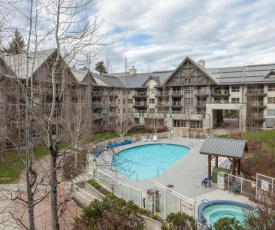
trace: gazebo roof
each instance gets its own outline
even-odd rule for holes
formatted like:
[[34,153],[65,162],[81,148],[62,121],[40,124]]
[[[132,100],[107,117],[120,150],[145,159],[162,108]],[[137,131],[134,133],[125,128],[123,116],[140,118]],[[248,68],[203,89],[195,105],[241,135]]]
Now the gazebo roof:
[[236,140],[232,139],[218,138],[209,137],[205,139],[200,151],[200,154],[210,155],[214,155],[224,157],[231,157],[237,159],[241,159],[243,156],[244,151],[248,151],[247,142],[244,140]]

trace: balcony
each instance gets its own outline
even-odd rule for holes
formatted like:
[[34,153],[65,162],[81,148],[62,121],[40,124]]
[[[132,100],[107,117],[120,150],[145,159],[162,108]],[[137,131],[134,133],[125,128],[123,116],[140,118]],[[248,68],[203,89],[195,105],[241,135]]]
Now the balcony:
[[230,96],[229,91],[230,90],[216,90],[212,91],[212,96],[215,97],[229,97]]
[[196,104],[197,109],[198,108],[202,108],[206,107],[206,101],[198,101]]
[[109,113],[109,117],[117,117],[119,115],[116,113]]
[[199,90],[195,91],[195,96],[198,97],[208,97],[209,93],[209,91],[205,90]]
[[172,97],[180,97],[184,94],[180,91],[172,91],[171,94]]
[[247,90],[246,95],[247,96],[251,96],[264,97],[268,94],[264,92],[264,89],[250,89],[252,90]]
[[93,91],[92,94],[92,96],[97,97],[101,97],[102,96],[102,92],[100,91]]
[[147,92],[134,92],[133,95],[134,98],[147,98]]
[[182,106],[180,101],[176,102],[172,102],[172,105],[170,106],[174,107],[181,108]]
[[157,103],[157,107],[169,107],[169,102],[167,101],[163,101],[165,102],[159,102]]
[[265,120],[265,119],[263,114],[251,114],[252,119],[255,120],[261,121]]
[[228,104],[229,102],[229,100],[215,100],[211,102],[214,104]]
[[118,103],[114,102],[110,102],[109,105],[111,107],[117,107],[118,105]]
[[92,107],[93,108],[97,108],[102,107],[102,103],[100,102],[93,102],[91,103]]
[[265,109],[266,108],[266,104],[265,106],[263,102],[255,102],[257,103],[253,102],[251,104],[251,108],[261,109]]
[[147,107],[147,102],[135,102],[135,104],[133,104],[133,107]]
[[103,115],[102,117],[102,114],[93,114],[93,116],[94,120],[101,119],[102,119]]
[[169,96],[169,92],[157,92],[155,96],[156,97],[168,97]]

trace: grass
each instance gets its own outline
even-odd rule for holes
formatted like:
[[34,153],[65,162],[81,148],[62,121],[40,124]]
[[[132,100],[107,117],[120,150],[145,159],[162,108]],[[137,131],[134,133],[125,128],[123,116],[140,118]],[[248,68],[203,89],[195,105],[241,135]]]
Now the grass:
[[275,130],[268,130],[264,131],[248,132],[243,134],[243,138],[248,140],[261,142],[265,144],[268,150],[274,150],[275,146]]
[[[4,153],[3,154],[3,161],[0,165],[0,184],[4,184],[15,183],[19,178],[21,173],[24,172],[26,166],[25,165],[25,151],[23,150],[20,154],[15,150],[11,150]],[[85,142],[88,143],[94,142],[97,140],[102,140],[102,141],[119,137],[120,136],[116,133],[111,132],[107,133],[103,133],[95,134]],[[35,160],[37,160],[45,156],[49,153],[47,148],[35,148],[34,150],[34,154]],[[69,145],[65,143],[61,143],[59,146],[59,149],[63,149],[67,147]],[[129,133],[124,136],[131,136],[135,134]]]
[[[14,183],[18,180],[20,175],[25,169],[25,151],[23,151],[19,154],[16,150],[13,150],[3,153],[3,161],[0,165],[0,184],[3,184]],[[35,160],[37,160],[47,155],[48,153],[48,149],[46,148],[35,148],[34,150],[34,154]]]
[[[91,143],[96,141],[97,140],[102,140],[102,141],[116,138],[120,137],[119,134],[112,132],[105,132],[103,133],[99,133],[92,136],[91,138],[87,139],[85,143]],[[132,136],[137,134],[132,133],[128,133],[124,135],[127,136]]]

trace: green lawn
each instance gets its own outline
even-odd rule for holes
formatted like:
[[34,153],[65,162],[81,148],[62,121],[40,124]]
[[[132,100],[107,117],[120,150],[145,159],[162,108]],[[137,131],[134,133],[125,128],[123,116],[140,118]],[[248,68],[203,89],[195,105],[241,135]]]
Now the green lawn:
[[[0,184],[15,183],[18,179],[20,175],[25,169],[25,151],[24,151],[20,154],[15,150],[11,151],[8,151],[4,153],[3,154],[3,163],[0,163]],[[45,148],[36,148],[35,147],[34,152],[35,159],[40,159],[40,158],[45,156],[48,154],[48,150]]]
[[[8,151],[4,153],[3,154],[3,163],[0,163],[0,184],[3,184],[14,183],[18,180],[20,175],[25,169],[25,151],[24,151],[20,154],[15,150],[11,150],[13,151]],[[107,133],[101,133],[94,135],[86,141],[86,143],[90,143],[95,141],[98,140],[106,140],[116,138],[120,136],[116,133],[111,132]],[[47,155],[48,153],[48,149],[46,148],[35,148],[34,151],[35,160],[37,160]],[[59,148],[62,149],[68,146],[67,144],[63,143],[61,144],[60,144]],[[135,135],[130,133],[124,136],[128,136]]]

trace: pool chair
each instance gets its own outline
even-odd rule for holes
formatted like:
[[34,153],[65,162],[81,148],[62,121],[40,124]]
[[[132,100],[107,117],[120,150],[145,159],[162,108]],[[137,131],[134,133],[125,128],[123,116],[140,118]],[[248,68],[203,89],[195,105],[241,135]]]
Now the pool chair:
[[153,139],[151,140],[156,141],[157,141],[157,135],[153,135]]
[[207,183],[211,189],[211,179],[207,177],[208,178],[205,178],[203,179],[201,184],[205,186],[206,188]]
[[150,139],[148,139],[143,136],[141,136],[141,141],[144,142],[150,141]]
[[240,184],[235,182],[233,182],[229,190],[229,194],[231,190],[232,191],[233,191],[236,197],[236,192],[237,194],[240,190]]

